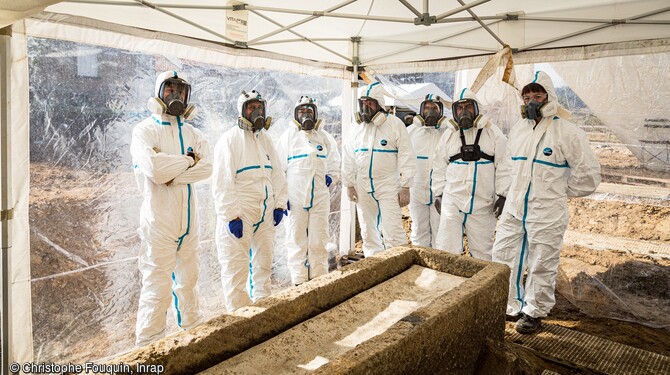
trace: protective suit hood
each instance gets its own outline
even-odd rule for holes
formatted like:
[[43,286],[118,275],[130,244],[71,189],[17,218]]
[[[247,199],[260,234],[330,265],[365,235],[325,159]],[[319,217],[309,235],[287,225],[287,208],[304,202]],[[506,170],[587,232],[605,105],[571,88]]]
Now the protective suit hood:
[[[385,105],[386,106],[384,93],[386,92],[380,82],[375,82],[362,89],[362,90],[359,94],[358,104],[359,106],[358,110],[355,114],[356,121],[359,123],[370,123],[378,126],[384,123],[386,119]],[[370,113],[364,109],[362,102],[366,99],[370,99],[377,102],[378,109],[376,113]]]
[[534,76],[532,83],[536,83],[542,86],[547,93],[548,98],[546,104],[543,105],[540,110],[542,117],[547,118],[556,115],[560,117],[568,119],[571,118],[571,113],[559,104],[554,85],[549,75],[545,72],[541,71],[537,71]]

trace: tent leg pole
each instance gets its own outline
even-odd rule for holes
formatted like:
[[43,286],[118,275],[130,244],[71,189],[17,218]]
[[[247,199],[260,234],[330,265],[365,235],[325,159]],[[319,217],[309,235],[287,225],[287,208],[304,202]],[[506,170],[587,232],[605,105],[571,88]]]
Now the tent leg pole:
[[[356,231],[356,224],[357,216],[356,203],[350,201],[350,211],[349,232],[349,255],[355,255]],[[352,94],[353,104],[354,111],[357,111],[358,78],[358,65],[354,63],[352,74],[352,82],[351,86]],[[358,44],[356,42],[356,50]],[[356,54],[356,58],[358,58],[358,54]]]
[[2,334],[2,374],[9,374],[9,367],[10,353],[9,344],[11,339],[10,330],[10,324],[11,313],[9,309],[9,303],[11,296],[9,270],[9,252],[12,246],[11,239],[11,226],[13,214],[11,195],[10,134],[11,105],[10,101],[11,83],[11,25],[7,27],[0,29],[0,55],[2,59],[0,63],[0,186],[2,196],[0,201],[1,223],[1,236],[2,252],[1,256],[2,300],[2,326],[1,330]]

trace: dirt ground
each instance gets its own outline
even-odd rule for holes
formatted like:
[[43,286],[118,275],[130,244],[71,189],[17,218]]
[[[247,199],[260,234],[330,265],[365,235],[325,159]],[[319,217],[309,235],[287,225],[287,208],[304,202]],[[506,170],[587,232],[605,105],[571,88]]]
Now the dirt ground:
[[[138,202],[123,202],[128,212],[117,213],[119,202],[106,201],[101,192],[119,191],[121,185],[135,191],[131,173],[91,175],[87,172],[36,164],[31,166],[30,218],[31,232],[31,270],[33,281],[33,325],[35,329],[36,357],[55,360],[74,360],[91,359],[91,349],[101,345],[121,353],[132,339],[132,330],[120,333],[119,327],[132,326],[134,322],[123,321],[136,313],[138,291],[127,289],[140,284],[133,259],[116,271],[107,268],[104,273],[95,268],[82,272],[87,266],[104,262],[121,262],[137,254],[137,249],[128,248],[128,241],[138,243],[135,226]],[[565,246],[561,260],[586,269],[603,269],[599,277],[608,282],[617,294],[648,308],[646,301],[656,300],[661,312],[670,310],[670,261],[618,251],[597,250]],[[670,205],[665,201],[626,201],[610,199],[579,198],[569,200],[570,222],[568,230],[670,244]],[[587,314],[588,308],[574,305],[580,299],[572,295],[562,295],[560,281],[556,305],[545,321],[642,349],[670,356],[670,328],[651,328],[640,324]],[[670,173],[641,169],[637,160],[625,147],[615,145],[593,146],[602,164],[604,174],[622,174],[670,180]],[[530,363],[539,363],[560,373],[579,373],[567,367],[543,362],[535,354],[507,342]],[[118,298],[125,298],[125,304],[109,304]],[[409,232],[410,220],[405,220],[405,230]],[[84,350],[88,355],[76,354]],[[64,279],[57,275],[70,275]],[[126,183],[118,184],[120,178]]]

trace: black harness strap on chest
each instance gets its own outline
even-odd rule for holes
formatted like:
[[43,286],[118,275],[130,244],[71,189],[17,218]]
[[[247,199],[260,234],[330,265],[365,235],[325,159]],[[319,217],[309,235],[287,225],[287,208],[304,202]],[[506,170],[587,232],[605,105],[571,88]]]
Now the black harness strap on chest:
[[460,152],[454,155],[449,158],[449,162],[452,162],[456,160],[463,159],[464,147],[469,147],[474,149],[470,153],[474,150],[477,155],[475,160],[470,159],[469,161],[476,161],[482,158],[490,161],[494,161],[495,157],[487,154],[481,151],[478,144],[481,134],[483,129],[478,129],[474,143],[471,145],[466,144],[464,132],[462,128],[460,130],[460,136],[462,147]]

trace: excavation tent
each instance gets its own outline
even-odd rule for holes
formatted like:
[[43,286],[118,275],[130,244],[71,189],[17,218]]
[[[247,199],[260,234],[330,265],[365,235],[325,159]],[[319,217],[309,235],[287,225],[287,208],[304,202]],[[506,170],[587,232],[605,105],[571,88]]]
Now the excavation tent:
[[[157,69],[181,68],[195,73],[194,87],[209,87],[201,103],[223,103],[220,111],[205,111],[198,121],[210,131],[212,145],[222,130],[216,123],[234,123],[234,93],[263,80],[279,108],[288,112],[299,91],[341,97],[341,108],[330,108],[344,137],[351,124],[359,72],[368,79],[381,81],[392,95],[407,76],[428,73],[451,73],[455,90],[475,85],[493,117],[506,130],[518,117],[516,88],[530,81],[534,68],[546,66],[559,85],[568,85],[592,111],[649,168],[668,169],[670,141],[670,5],[667,0],[578,0],[546,1],[510,0],[421,0],[320,0],[281,2],[265,0],[235,1],[119,0],[1,0],[0,7],[1,90],[2,216],[3,374],[11,362],[72,359],[67,350],[82,350],[82,358],[94,359],[123,350],[86,352],[98,343],[84,333],[86,326],[110,335],[125,325],[125,336],[115,340],[132,346],[132,327],[121,317],[132,317],[132,304],[120,314],[122,296],[137,292],[118,280],[134,278],[137,289],[136,257],[138,244],[134,226],[138,200],[119,199],[131,194],[113,181],[132,181],[131,174],[119,166],[128,163],[127,147],[131,126],[147,114],[143,107]],[[49,185],[48,173],[74,165],[77,172],[67,174],[68,186],[54,181],[52,190],[40,191],[43,197],[65,200],[82,184],[94,182],[98,189],[86,196],[88,201],[65,211],[54,205],[49,228],[28,209],[43,213],[50,205],[33,197],[32,184]],[[50,274],[36,275],[30,264],[56,262],[52,259],[30,257],[32,242],[39,242],[67,259]],[[74,86],[115,98],[105,104],[104,121],[96,121],[96,110],[85,107],[86,95],[61,97]],[[339,251],[346,252],[352,247],[351,205],[344,198],[339,205]],[[70,288],[81,287],[95,308],[70,303],[38,305],[38,300],[67,301]],[[67,240],[53,241],[58,232],[82,236],[71,241],[91,242],[96,256],[78,254]],[[107,242],[90,237],[92,222],[76,215],[95,205],[96,232],[120,250],[105,249]],[[54,120],[76,106],[82,123]],[[96,293],[96,283],[108,283],[110,295]],[[55,332],[47,333],[47,321],[58,321]],[[274,94],[274,86],[281,86],[292,95]],[[129,237],[133,240],[132,250],[123,249]],[[59,275],[83,277],[65,282]],[[29,71],[30,62],[39,63],[39,70]],[[97,163],[105,167],[92,172],[89,167]],[[100,199],[104,195],[116,194],[118,199]],[[63,68],[66,60],[73,62],[70,70]],[[213,249],[211,241],[202,246]]]

